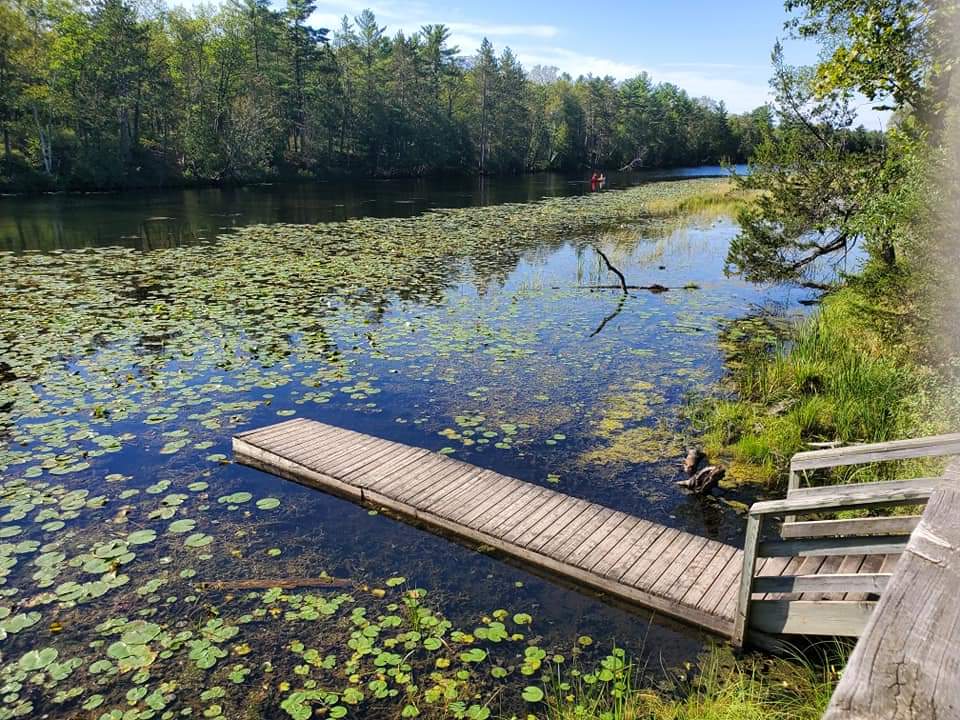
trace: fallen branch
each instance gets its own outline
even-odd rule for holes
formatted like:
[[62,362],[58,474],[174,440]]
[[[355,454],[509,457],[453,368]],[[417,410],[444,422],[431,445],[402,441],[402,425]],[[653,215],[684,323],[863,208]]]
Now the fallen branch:
[[806,281],[800,284],[802,288],[828,292],[835,290],[836,286],[832,284],[828,284],[811,281]]
[[676,482],[675,485],[688,490],[697,495],[705,494],[718,484],[719,480],[723,478],[725,474],[724,468],[717,466],[711,465],[701,469],[689,478]]
[[602,258],[608,269],[610,271],[617,275],[620,281],[620,288],[624,294],[628,294],[628,288],[624,274],[614,267],[606,255],[596,246],[594,248],[596,253]]
[[316,577],[312,578],[260,579],[209,581],[200,583],[204,589],[221,590],[249,590],[277,588],[286,589],[305,587],[315,587],[338,588],[352,587],[354,583],[349,580],[327,577]]
[[645,290],[656,293],[665,292],[671,289],[671,288],[658,284],[654,284],[646,286],[634,285],[581,285],[576,287],[579,289],[622,289],[625,294],[627,290]]

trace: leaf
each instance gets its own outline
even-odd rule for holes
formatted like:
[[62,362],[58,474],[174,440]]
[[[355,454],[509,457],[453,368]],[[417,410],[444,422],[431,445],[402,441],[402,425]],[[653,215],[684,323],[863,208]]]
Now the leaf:
[[540,687],[534,686],[527,686],[522,693],[522,697],[526,702],[535,703],[541,702],[544,698],[544,692]]
[[184,545],[189,548],[197,548],[204,547],[212,543],[212,536],[202,533],[195,533],[188,536],[184,541]]
[[191,519],[181,519],[173,522],[168,526],[168,532],[176,534],[191,532],[196,526],[196,522]]
[[54,648],[47,648],[29,651],[22,656],[18,663],[21,670],[28,671],[42,670],[51,664],[58,657],[58,651]]
[[155,531],[151,529],[142,530],[136,531],[127,536],[126,542],[129,544],[134,545],[146,544],[152,542],[156,539],[157,535]]

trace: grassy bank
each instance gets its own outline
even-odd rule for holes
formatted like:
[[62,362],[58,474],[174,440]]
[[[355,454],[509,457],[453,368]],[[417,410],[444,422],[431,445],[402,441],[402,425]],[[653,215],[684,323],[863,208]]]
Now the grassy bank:
[[[726,346],[729,368],[727,396],[706,401],[693,412],[707,452],[730,463],[728,477],[735,482],[775,483],[782,480],[792,454],[828,443],[878,442],[948,430],[944,408],[948,403],[947,382],[932,362],[925,359],[922,325],[914,307],[909,279],[866,273],[826,296],[817,311],[806,319],[777,333],[756,319],[728,330]],[[867,468],[836,470],[837,481],[877,479],[917,469],[891,464]]]
[[621,652],[615,650],[591,672],[583,672],[576,668],[563,670],[557,665],[554,677],[545,687],[545,711],[538,712],[537,717],[555,720],[813,720],[822,716],[838,678],[838,670],[843,664],[843,653],[831,645],[830,652],[818,654],[816,662],[801,658],[792,660],[751,657],[736,661],[729,650],[716,648],[705,655],[691,677],[679,676],[674,679],[672,687],[653,690],[642,687],[641,670]]
[[717,180],[702,187],[697,193],[688,195],[667,195],[651,199],[645,203],[644,209],[650,216],[665,218],[706,214],[721,215],[733,215],[756,194],[751,191],[742,189],[731,180]]

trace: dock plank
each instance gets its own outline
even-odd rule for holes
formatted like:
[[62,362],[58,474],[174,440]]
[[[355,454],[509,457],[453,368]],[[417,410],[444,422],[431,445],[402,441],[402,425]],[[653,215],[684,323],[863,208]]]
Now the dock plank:
[[739,551],[732,547],[645,520],[584,500],[425,450],[309,420],[294,419],[234,436],[234,452],[238,461],[329,492],[388,509],[503,552],[594,589],[726,636],[733,631],[733,613],[717,614],[717,607],[729,608],[739,577]]
[[583,513],[561,533],[553,538],[541,548],[542,552],[558,559],[563,560],[576,548],[593,536],[599,533],[606,520],[615,513],[612,509],[593,504],[588,511]]
[[585,570],[594,571],[594,567],[600,563],[604,558],[623,544],[623,540],[631,530],[643,521],[624,513],[616,513],[620,517],[620,523],[604,537],[598,538],[599,542],[587,553],[577,560],[577,564]]

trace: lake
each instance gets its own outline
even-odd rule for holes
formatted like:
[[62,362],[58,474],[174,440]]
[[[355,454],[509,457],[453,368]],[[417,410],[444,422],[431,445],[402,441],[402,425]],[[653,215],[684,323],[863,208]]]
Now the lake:
[[[459,207],[535,201],[546,197],[576,195],[591,191],[588,178],[549,173],[511,177],[479,178],[466,177],[384,180],[357,180],[142,192],[67,193],[0,197],[0,250],[49,250],[105,245],[121,245],[146,250],[201,240],[210,240],[241,225],[278,222],[303,223],[329,222],[358,217],[406,217],[437,207]],[[655,180],[722,176],[729,170],[716,166],[609,174],[609,188],[621,188]],[[734,171],[745,174],[747,167],[739,164]]]
[[[611,178],[616,191],[597,193],[567,177],[534,176],[526,178],[177,191],[173,193],[0,199],[4,291],[0,305],[0,462],[4,478],[0,522],[0,628],[3,632],[3,712],[67,717],[135,707],[139,719],[183,711],[236,718],[244,707],[268,716],[309,717],[310,706],[363,718],[402,703],[447,703],[455,715],[483,699],[507,710],[523,706],[518,692],[554,662],[591,664],[622,647],[649,663],[651,676],[696,657],[706,639],[688,628],[601,601],[494,556],[344,501],[229,462],[232,433],[294,416],[311,418],[429,449],[679,528],[737,544],[744,525],[736,507],[751,497],[733,488],[703,499],[674,488],[686,443],[694,438],[685,412],[692,397],[717,391],[725,366],[723,333],[732,323],[793,316],[808,293],[797,288],[758,286],[724,275],[723,254],[738,227],[722,206],[687,216],[638,212],[710,191],[716,179]],[[243,583],[327,576],[346,581],[341,589],[257,590]],[[668,286],[662,294],[591,288],[612,282],[594,251],[601,247],[632,284]]]

